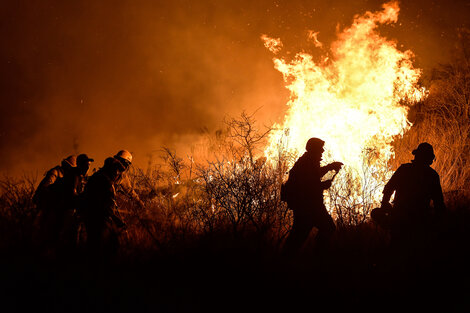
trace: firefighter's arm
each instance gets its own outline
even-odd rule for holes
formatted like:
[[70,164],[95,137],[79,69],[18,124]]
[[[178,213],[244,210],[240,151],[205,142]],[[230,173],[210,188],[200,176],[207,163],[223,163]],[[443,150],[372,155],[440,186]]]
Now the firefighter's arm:
[[144,205],[139,196],[135,191],[129,179],[126,174],[126,176],[122,177],[120,184],[121,190],[131,198],[137,202],[140,207],[143,207]]
[[126,228],[126,224],[124,222],[117,209],[114,209],[110,215],[110,216],[112,220],[118,228]]
[[328,172],[332,170],[336,171],[337,172],[340,170],[343,165],[343,163],[339,162],[334,162],[322,167],[320,167],[320,175],[321,177],[325,175]]
[[400,167],[392,176],[389,181],[385,186],[383,190],[383,195],[381,203],[382,207],[390,206],[390,199],[393,193],[395,192],[400,173]]
[[103,206],[105,209],[105,216],[107,216],[116,226],[120,228],[125,227],[125,224],[119,214],[119,212],[117,209],[117,205],[115,200],[111,197],[107,197],[103,204]]
[[381,207],[386,207],[390,206],[390,200],[392,193],[393,195],[394,190],[390,189],[388,189],[384,188],[383,195],[381,203]]
[[81,177],[78,175],[77,175],[73,177],[73,183],[72,181],[73,186],[72,190],[74,198],[78,196],[80,192],[79,193],[79,188],[81,180]]
[[54,169],[47,172],[44,178],[41,182],[41,188],[46,188],[55,183],[58,177],[58,173],[57,170]]
[[445,211],[446,207],[444,203],[444,199],[442,190],[439,177],[437,177],[436,182],[435,180],[432,196],[433,204],[436,211],[441,213]]
[[144,203],[143,202],[140,198],[138,194],[136,193],[134,189],[131,189],[130,196],[131,194],[131,196],[137,203],[141,208],[144,207]]
[[33,199],[34,203],[38,204],[41,200],[40,199],[44,197],[49,191],[49,187],[56,181],[58,177],[58,171],[54,169],[47,172],[44,177],[39,184],[34,194]]
[[326,190],[324,189],[329,189],[331,187],[332,183],[333,180],[331,179],[329,180],[327,180],[323,182],[321,182],[321,189]]

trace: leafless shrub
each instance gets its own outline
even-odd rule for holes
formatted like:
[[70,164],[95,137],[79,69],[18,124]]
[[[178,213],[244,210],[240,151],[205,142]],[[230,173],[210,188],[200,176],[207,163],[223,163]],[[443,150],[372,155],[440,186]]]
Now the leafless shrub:
[[284,237],[286,230],[284,226],[288,221],[289,215],[286,207],[279,199],[279,189],[282,179],[277,168],[266,162],[264,157],[256,158],[258,150],[269,131],[260,132],[254,127],[255,123],[253,116],[243,113],[240,119],[234,119],[226,120],[227,129],[225,137],[219,138],[219,144],[222,140],[224,149],[219,149],[214,161],[210,161],[205,164],[200,165],[198,169],[199,175],[202,180],[202,204],[198,208],[200,216],[207,217],[210,227],[230,225],[232,234],[236,236],[249,231],[253,231],[263,236],[268,236],[272,241]]
[[[287,177],[288,171],[298,156],[283,150],[284,143],[279,141],[278,154],[275,159],[267,161],[261,154],[270,128],[259,131],[253,115],[242,113],[239,118],[226,118],[225,128],[208,137],[206,148],[208,157],[198,160],[193,156],[180,157],[172,148],[162,148],[161,162],[149,165],[148,169],[131,168],[129,175],[136,191],[145,204],[143,208],[125,195],[120,195],[119,206],[128,226],[124,246],[131,250],[136,247],[149,248],[167,248],[179,242],[188,242],[202,236],[224,233],[239,238],[251,233],[275,246],[280,244],[289,231],[292,221],[292,213],[280,199],[280,186]],[[443,67],[434,75],[428,98],[411,109],[410,116],[414,125],[403,137],[394,140],[395,157],[389,164],[377,159],[374,149],[364,150],[362,172],[353,174],[341,171],[335,179],[343,181],[329,190],[325,199],[333,208],[332,215],[343,229],[365,223],[372,208],[377,204],[376,197],[390,176],[392,170],[411,159],[411,152],[420,142],[427,141],[435,147],[436,159],[434,166],[441,176],[443,189],[453,193],[466,191],[470,185],[470,103],[470,90],[468,61]],[[26,234],[33,226],[32,220],[36,213],[31,200],[37,180],[28,178],[14,179],[6,177],[0,181],[0,215],[3,231],[15,229]]]
[[20,178],[4,177],[0,181],[0,226],[2,239],[0,243],[7,244],[7,238],[11,239],[14,243],[18,244],[17,240],[30,240],[32,235],[34,220],[37,213],[33,204],[32,199],[35,189],[36,177],[30,177],[26,175]]
[[359,225],[365,222],[369,219],[371,210],[379,204],[381,192],[384,186],[391,174],[391,170],[388,163],[377,157],[377,152],[372,148],[368,148],[363,150],[362,159],[362,167],[360,172],[354,170],[350,168],[346,167],[339,173],[336,182],[327,192],[327,196],[326,200],[333,209],[333,216],[340,227]]

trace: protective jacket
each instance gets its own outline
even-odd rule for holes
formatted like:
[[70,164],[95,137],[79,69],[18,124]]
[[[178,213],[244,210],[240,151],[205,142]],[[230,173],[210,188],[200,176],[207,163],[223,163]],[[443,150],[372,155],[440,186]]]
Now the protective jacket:
[[59,199],[55,199],[60,192],[59,190],[56,190],[59,184],[58,183],[63,179],[65,171],[63,167],[59,166],[56,166],[45,173],[45,177],[41,181],[38,186],[33,196],[33,202],[41,209],[47,207]]
[[141,206],[143,206],[143,203],[139,196],[136,192],[132,184],[128,175],[127,171],[120,174],[120,175],[117,180],[115,186],[116,184],[116,191],[123,193],[125,195],[131,199],[135,201]]
[[100,169],[90,177],[86,185],[83,195],[83,207],[80,212],[86,228],[87,236],[87,243],[90,253],[98,255],[101,253],[112,254],[116,253],[119,245],[118,237],[119,233],[118,229],[124,227],[124,223],[119,216],[116,205],[115,180],[111,178],[104,169]]
[[288,180],[286,184],[289,196],[287,202],[290,208],[294,210],[308,212],[306,211],[317,210],[326,211],[323,202],[323,190],[327,189],[329,185],[325,182],[322,182],[321,179],[329,170],[328,166],[322,167],[320,166],[319,162],[314,162],[309,155],[306,153],[299,158],[290,171]]
[[394,207],[393,211],[400,215],[412,218],[419,218],[422,214],[426,214],[430,212],[431,208],[430,202],[433,201],[434,209],[438,211],[443,211],[445,207],[439,176],[437,172],[429,166],[418,162],[412,161],[412,163],[407,163],[400,166],[386,185],[383,192],[387,200],[395,190]]
[[323,246],[327,244],[335,230],[335,225],[323,202],[323,191],[331,185],[331,181],[321,182],[322,177],[328,172],[331,166],[320,167],[320,159],[316,159],[314,155],[307,152],[299,158],[289,173],[289,178],[286,185],[288,191],[287,202],[288,206],[293,212],[294,221],[290,232],[286,239],[283,252],[289,255],[298,251],[307,239],[313,227],[318,227],[318,232],[316,239],[318,245]]
[[103,170],[100,170],[91,176],[85,188],[84,195],[83,215],[87,222],[103,224],[108,220],[113,218],[116,204],[116,194],[113,181],[109,178]]

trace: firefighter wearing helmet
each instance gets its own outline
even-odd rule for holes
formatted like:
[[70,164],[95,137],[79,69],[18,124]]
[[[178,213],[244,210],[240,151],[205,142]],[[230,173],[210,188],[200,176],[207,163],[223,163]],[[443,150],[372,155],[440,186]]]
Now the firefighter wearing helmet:
[[70,155],[62,160],[60,165],[58,165],[52,168],[45,173],[43,178],[39,184],[37,188],[33,197],[33,201],[37,206],[41,206],[48,196],[54,184],[64,177],[64,175],[72,169],[76,167],[76,155]]
[[113,157],[115,158],[125,165],[126,169],[127,168],[131,165],[132,161],[132,155],[129,151],[125,150],[121,150]]
[[63,223],[64,187],[64,176],[68,175],[77,166],[76,162],[77,156],[71,155],[62,160],[60,165],[54,167],[47,171],[38,186],[33,196],[33,202],[36,206],[38,214],[35,222],[39,232],[35,238],[39,241],[39,245],[49,254],[54,252],[59,243],[59,238]]
[[105,161],[103,166],[91,176],[86,185],[83,194],[84,205],[81,214],[86,229],[87,237],[87,250],[92,261],[96,258],[106,258],[115,256],[119,247],[119,234],[125,228],[125,224],[121,218],[116,203],[116,185],[122,173],[126,170],[122,163],[113,157],[109,157]]
[[128,176],[128,171],[132,163],[133,158],[131,153],[126,150],[120,150],[115,156],[114,154],[114,158],[118,161],[124,166],[125,170],[121,174],[117,181],[116,185],[117,187],[117,191],[120,191],[133,200],[141,207],[145,206],[144,205],[139,196],[135,191],[130,180]]
[[[392,241],[399,246],[411,246],[415,243],[422,242],[423,238],[430,238],[429,234],[433,231],[432,223],[445,213],[446,209],[440,181],[439,175],[431,166],[435,159],[434,150],[431,144],[423,142],[412,152],[414,159],[409,163],[402,164],[396,171],[384,187],[381,207],[373,210],[371,216],[376,222],[390,228]],[[390,203],[392,194],[394,194],[393,207]]]
[[36,205],[39,212],[47,209],[54,201],[54,190],[55,188],[63,177],[74,168],[76,167],[76,155],[70,155],[61,161],[61,164],[52,168],[45,173],[43,178],[39,184],[34,194],[33,199],[34,204]]
[[63,205],[64,223],[61,235],[61,240],[66,251],[73,251],[79,239],[81,222],[79,214],[80,214],[80,210],[83,204],[83,192],[89,177],[87,176],[91,163],[95,161],[86,154],[79,154],[76,159],[76,167],[74,168],[65,175],[63,179],[64,184],[63,191],[63,195],[64,201]]
[[318,138],[310,138],[306,145],[306,151],[296,162],[290,171],[288,180],[283,187],[284,193],[281,189],[282,198],[293,212],[294,221],[292,227],[284,245],[283,252],[286,256],[294,256],[301,248],[306,241],[311,231],[315,227],[319,230],[315,240],[317,247],[324,247],[329,241],[336,229],[333,219],[329,214],[323,202],[323,191],[330,188],[334,177],[326,181],[322,181],[322,177],[330,171],[338,172],[341,168],[343,164],[340,162],[334,162],[325,166],[321,166],[320,163],[324,149],[324,141]]

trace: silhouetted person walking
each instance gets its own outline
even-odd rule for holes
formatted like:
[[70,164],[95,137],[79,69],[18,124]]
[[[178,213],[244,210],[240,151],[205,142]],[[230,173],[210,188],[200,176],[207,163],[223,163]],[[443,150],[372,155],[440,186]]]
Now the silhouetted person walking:
[[[443,213],[445,209],[439,175],[435,170],[430,167],[435,158],[433,148],[429,143],[423,142],[412,153],[415,157],[411,163],[402,164],[393,175],[384,188],[381,210],[389,210],[391,218],[391,231],[392,243],[398,244],[402,244],[418,238],[419,235],[422,240],[430,229],[433,215]],[[390,204],[390,198],[395,191],[395,195],[392,208]],[[433,206],[430,205],[432,200]]]
[[290,171],[288,180],[285,186],[287,197],[287,203],[294,215],[294,220],[292,228],[286,240],[284,247],[284,254],[291,255],[298,252],[314,227],[318,228],[318,233],[316,237],[316,244],[322,246],[326,244],[333,234],[336,228],[333,219],[329,214],[323,202],[323,191],[329,188],[332,183],[332,179],[322,182],[321,179],[326,173],[332,170],[338,172],[343,164],[339,162],[334,162],[325,166],[320,166],[320,162],[324,151],[324,141],[317,138],[310,138],[306,145],[306,152],[299,158]]
[[116,205],[116,198],[115,185],[125,169],[122,164],[112,157],[105,159],[104,166],[91,176],[85,187],[84,196],[84,202],[82,210],[82,214],[86,229],[87,237],[87,247],[91,257],[99,258],[113,256],[117,251],[119,244],[118,238],[120,231],[125,225],[119,215]]

